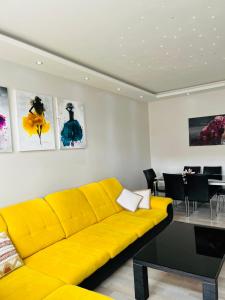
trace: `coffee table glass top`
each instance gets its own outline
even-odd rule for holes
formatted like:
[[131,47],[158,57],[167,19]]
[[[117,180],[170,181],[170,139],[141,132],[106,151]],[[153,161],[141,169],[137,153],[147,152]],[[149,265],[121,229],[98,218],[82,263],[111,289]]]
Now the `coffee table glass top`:
[[134,257],[134,261],[143,265],[159,269],[170,269],[175,271],[181,271],[200,278],[216,279],[218,276],[223,263],[223,260],[225,252],[225,230],[221,228],[210,227],[198,225],[179,222],[174,222],[139,251]]

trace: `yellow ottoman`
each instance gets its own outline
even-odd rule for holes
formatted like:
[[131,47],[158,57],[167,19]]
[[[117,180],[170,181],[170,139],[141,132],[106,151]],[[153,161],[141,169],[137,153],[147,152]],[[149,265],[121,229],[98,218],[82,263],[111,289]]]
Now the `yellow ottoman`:
[[76,286],[69,285],[65,285],[65,286],[59,288],[44,299],[45,300],[112,300],[112,298],[90,291]]

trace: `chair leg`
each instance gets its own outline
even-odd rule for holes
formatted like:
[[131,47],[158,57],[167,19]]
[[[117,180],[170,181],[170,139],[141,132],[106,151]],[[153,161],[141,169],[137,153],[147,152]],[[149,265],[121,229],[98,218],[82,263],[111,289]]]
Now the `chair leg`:
[[190,216],[189,207],[189,202],[187,198],[185,198],[185,205],[186,213],[186,217],[189,217]]
[[211,220],[213,220],[213,210],[212,203],[212,199],[210,199],[210,212]]

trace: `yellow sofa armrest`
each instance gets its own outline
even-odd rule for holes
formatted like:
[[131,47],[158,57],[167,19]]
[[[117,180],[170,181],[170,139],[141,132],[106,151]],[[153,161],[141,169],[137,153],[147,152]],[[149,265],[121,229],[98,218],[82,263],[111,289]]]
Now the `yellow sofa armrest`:
[[151,208],[155,209],[159,209],[167,211],[167,209],[168,205],[173,203],[173,200],[171,198],[155,196],[151,196]]

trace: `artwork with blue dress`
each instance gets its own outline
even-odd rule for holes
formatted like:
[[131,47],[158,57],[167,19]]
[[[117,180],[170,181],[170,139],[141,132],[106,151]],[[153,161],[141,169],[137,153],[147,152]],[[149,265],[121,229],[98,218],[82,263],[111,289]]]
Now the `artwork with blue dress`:
[[58,99],[58,116],[59,124],[60,146],[61,149],[69,149],[84,148],[86,145],[86,135],[85,131],[84,112],[84,105],[80,102],[69,100],[62,100]]

